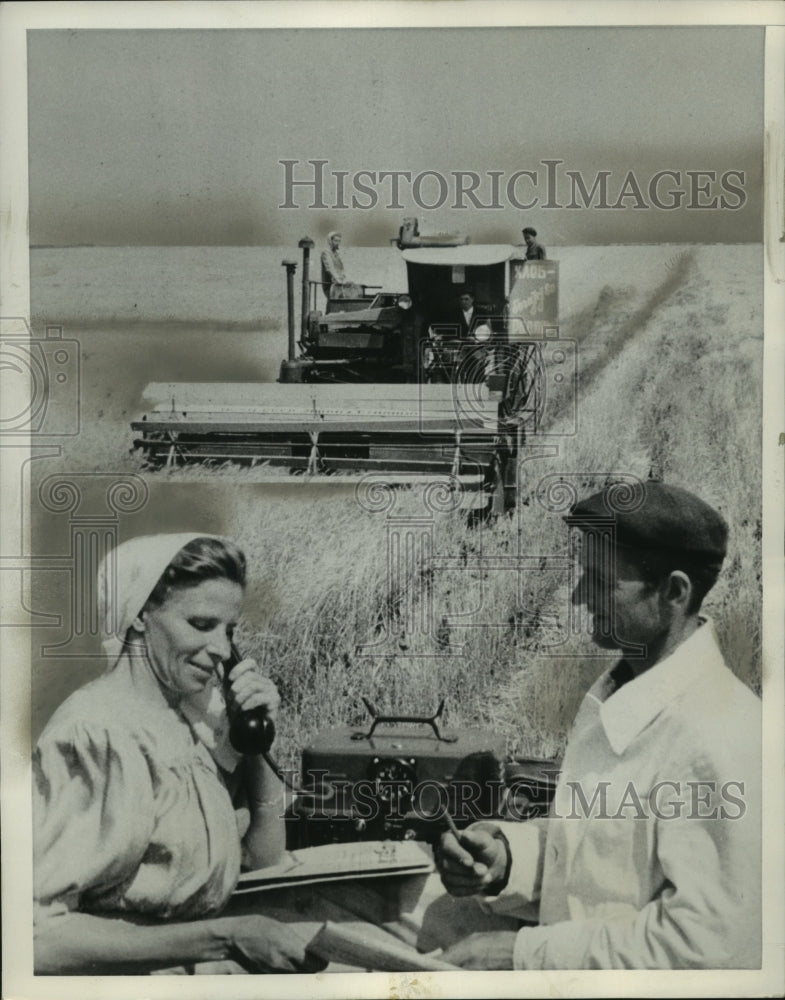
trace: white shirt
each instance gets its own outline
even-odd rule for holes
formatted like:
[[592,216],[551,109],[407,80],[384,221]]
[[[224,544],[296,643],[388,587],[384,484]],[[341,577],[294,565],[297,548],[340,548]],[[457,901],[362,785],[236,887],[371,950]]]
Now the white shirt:
[[501,825],[510,843],[513,862],[506,890],[486,904],[495,912],[539,919],[539,926],[520,929],[514,948],[515,969],[700,968],[759,968],[761,937],[760,868],[760,701],[725,666],[710,623],[705,623],[671,655],[610,695],[607,672],[589,690],[576,717],[549,818]]

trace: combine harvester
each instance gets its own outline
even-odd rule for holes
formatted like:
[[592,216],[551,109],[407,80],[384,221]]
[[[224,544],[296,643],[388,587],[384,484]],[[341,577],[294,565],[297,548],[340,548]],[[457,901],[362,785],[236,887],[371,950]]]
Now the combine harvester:
[[[149,409],[131,425],[149,468],[173,467],[186,463],[266,463],[306,474],[309,481],[324,475],[381,473],[389,484],[440,481],[471,496],[468,505],[496,515],[515,506],[518,457],[527,438],[540,432],[550,412],[574,394],[575,346],[558,338],[558,261],[524,261],[525,249],[507,245],[469,245],[466,240],[419,237],[416,220],[406,220],[395,242],[406,261],[408,290],[388,292],[357,285],[344,287],[351,297],[325,299],[320,282],[308,280],[312,240],[302,239],[302,301],[299,344],[295,334],[294,261],[286,261],[288,304],[288,357],[282,362],[278,383],[151,383],[143,393]],[[474,291],[476,324],[463,338],[454,320],[458,295],[464,287]]]

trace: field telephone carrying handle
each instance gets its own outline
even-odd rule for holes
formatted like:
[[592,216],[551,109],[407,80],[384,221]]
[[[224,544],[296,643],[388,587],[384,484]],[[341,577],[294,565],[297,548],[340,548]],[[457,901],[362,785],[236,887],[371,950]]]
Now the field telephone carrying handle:
[[230,724],[229,737],[232,747],[239,753],[246,755],[267,755],[275,738],[275,727],[264,706],[260,706],[244,712],[235,707],[229,695],[231,685],[229,679],[232,669],[244,658],[232,641],[230,658],[224,663],[223,680],[226,697],[227,712]]

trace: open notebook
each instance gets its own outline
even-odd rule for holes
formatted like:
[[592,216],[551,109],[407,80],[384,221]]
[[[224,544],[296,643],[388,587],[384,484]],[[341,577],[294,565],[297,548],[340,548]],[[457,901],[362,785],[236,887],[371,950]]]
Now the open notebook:
[[368,841],[325,845],[286,852],[282,861],[277,865],[241,874],[235,892],[239,894],[283,887],[354,878],[426,873],[435,870],[428,847],[415,841]]

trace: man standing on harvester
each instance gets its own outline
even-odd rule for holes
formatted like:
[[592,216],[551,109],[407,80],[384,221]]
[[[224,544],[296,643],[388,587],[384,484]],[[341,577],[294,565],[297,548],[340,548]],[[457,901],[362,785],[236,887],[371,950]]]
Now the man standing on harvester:
[[322,281],[322,288],[327,299],[341,297],[342,288],[347,282],[344,265],[339,253],[342,237],[341,232],[333,231],[327,236],[327,249],[322,252],[321,257]]
[[526,260],[542,260],[546,259],[546,249],[536,240],[537,234],[536,228],[526,227],[522,231],[526,248]]

